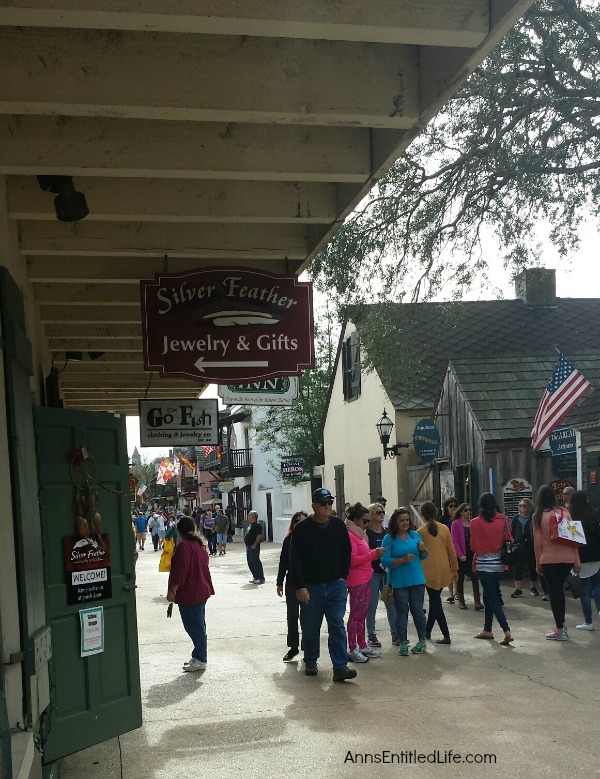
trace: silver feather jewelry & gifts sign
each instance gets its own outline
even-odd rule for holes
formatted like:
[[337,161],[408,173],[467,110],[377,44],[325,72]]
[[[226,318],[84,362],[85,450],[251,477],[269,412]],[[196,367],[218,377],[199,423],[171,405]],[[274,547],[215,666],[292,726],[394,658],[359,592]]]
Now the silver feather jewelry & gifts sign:
[[275,275],[259,270],[221,268],[199,270],[180,273],[159,273],[153,281],[140,281],[145,370],[158,372],[163,376],[192,378],[203,383],[234,384],[299,374],[302,369],[314,367],[312,283],[299,281],[294,275]]

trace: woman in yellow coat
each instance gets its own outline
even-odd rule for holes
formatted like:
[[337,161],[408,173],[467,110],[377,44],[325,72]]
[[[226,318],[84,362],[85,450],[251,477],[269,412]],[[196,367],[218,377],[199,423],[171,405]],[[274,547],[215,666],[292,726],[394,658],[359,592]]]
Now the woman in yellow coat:
[[433,502],[429,501],[423,503],[420,509],[421,516],[424,523],[417,531],[429,553],[428,557],[421,562],[426,581],[429,604],[426,628],[426,638],[431,640],[431,633],[433,626],[437,621],[442,633],[442,639],[438,639],[436,643],[450,645],[451,641],[448,627],[442,604],[441,595],[443,589],[457,580],[458,562],[450,532],[446,526],[436,521],[437,513],[437,508]]

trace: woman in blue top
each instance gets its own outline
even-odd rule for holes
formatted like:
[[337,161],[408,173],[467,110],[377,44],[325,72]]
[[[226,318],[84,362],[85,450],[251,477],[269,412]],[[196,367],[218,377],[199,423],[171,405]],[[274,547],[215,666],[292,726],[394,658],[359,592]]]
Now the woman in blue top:
[[414,654],[426,653],[426,620],[424,606],[425,579],[420,560],[427,558],[428,552],[418,533],[411,526],[409,508],[401,507],[394,511],[389,521],[388,534],[383,538],[382,546],[385,550],[380,563],[389,571],[394,594],[394,600],[396,611],[396,629],[401,642],[399,652],[400,656],[408,656],[408,641],[407,630],[409,608],[419,637],[418,643],[410,650]]

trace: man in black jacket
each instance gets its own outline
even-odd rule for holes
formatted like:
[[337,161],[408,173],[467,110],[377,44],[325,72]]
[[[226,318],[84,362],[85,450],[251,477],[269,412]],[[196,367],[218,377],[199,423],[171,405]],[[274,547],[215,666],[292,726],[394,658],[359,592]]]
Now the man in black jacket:
[[247,556],[247,562],[253,578],[249,583],[256,584],[264,584],[265,580],[263,571],[263,567],[260,558],[260,544],[263,539],[262,525],[258,521],[258,515],[256,511],[250,511],[248,515],[249,528],[244,538]]
[[348,668],[347,638],[344,623],[347,595],[346,579],[350,568],[351,545],[345,525],[341,519],[331,516],[333,497],[329,490],[321,488],[314,491],[312,498],[313,514],[297,524],[292,533],[290,552],[290,569],[296,588],[296,595],[301,604],[300,615],[304,652],[305,674],[309,676],[317,676],[320,650],[320,633],[323,617],[327,620],[329,651],[333,666],[333,681],[343,681],[356,677],[356,671]]

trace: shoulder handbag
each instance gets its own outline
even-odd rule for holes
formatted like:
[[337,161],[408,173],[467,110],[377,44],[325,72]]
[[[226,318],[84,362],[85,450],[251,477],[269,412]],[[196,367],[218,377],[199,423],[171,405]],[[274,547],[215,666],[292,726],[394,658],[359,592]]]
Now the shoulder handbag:
[[515,543],[512,539],[508,526],[508,521],[506,516],[504,516],[504,529],[503,540],[501,550],[501,560],[504,565],[511,566],[518,562],[522,554],[523,541]]

